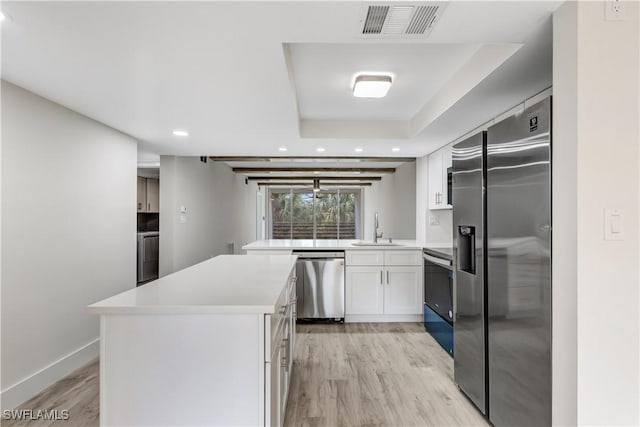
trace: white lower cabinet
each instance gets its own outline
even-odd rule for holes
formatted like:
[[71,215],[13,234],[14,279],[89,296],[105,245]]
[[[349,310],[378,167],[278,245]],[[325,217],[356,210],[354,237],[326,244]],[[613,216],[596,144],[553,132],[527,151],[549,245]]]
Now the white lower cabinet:
[[[392,321],[419,320],[418,316],[422,316],[422,300],[423,280],[422,257],[420,251],[378,251],[377,257],[372,250],[366,259],[367,264],[374,259],[385,260],[378,265],[347,265],[345,269],[346,303],[345,317],[354,321]],[[355,262],[365,259],[361,256],[350,256],[345,258]]]
[[422,314],[422,268],[417,266],[394,266],[392,267],[386,267],[385,273],[388,279],[385,287],[384,298],[384,314]]
[[379,267],[373,266],[347,266],[345,270],[346,272],[346,308],[345,313],[352,314],[382,314],[384,309],[383,298],[383,270]]
[[292,277],[284,294],[280,299],[278,304],[281,310],[278,314],[265,316],[265,325],[269,325],[269,333],[265,334],[270,346],[270,356],[265,362],[265,407],[267,412],[265,416],[266,425],[272,427],[281,427],[284,423],[292,369],[295,338],[296,312],[295,277]]

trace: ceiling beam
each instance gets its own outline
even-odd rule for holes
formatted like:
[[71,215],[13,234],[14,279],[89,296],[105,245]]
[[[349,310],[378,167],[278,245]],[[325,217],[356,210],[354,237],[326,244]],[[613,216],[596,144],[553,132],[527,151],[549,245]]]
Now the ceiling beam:
[[[312,182],[307,183],[297,182],[257,182],[258,186],[306,186],[310,187],[314,185]],[[373,184],[370,182],[344,182],[328,183],[324,182],[326,183],[321,183],[321,185],[330,186],[370,186]]]
[[315,156],[211,156],[209,157],[212,161],[233,162],[250,162],[278,160],[316,160],[322,162],[336,160],[349,160],[361,162],[413,162],[417,159],[410,157],[366,157],[344,156],[321,157]]
[[313,171],[322,172],[350,172],[373,173],[393,173],[397,170],[393,168],[353,167],[235,167],[231,169],[237,173],[249,173],[272,172],[315,172]]
[[344,181],[348,180],[353,181],[353,180],[366,181],[380,181],[382,178],[379,176],[366,177],[354,176],[345,177],[333,176],[317,176],[250,176],[246,178],[250,181],[289,181],[293,180],[310,181],[312,182],[314,179],[318,179],[322,181]]

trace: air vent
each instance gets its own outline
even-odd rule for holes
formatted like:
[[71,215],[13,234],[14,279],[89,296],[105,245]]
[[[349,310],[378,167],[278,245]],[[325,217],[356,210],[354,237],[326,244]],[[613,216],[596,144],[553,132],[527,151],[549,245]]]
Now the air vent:
[[442,12],[444,8],[441,4],[429,4],[411,5],[403,4],[401,5],[371,5],[366,8],[366,16],[363,20],[363,25],[361,31],[361,35],[368,36],[387,36],[391,37],[408,36],[426,36],[430,33]]
[[388,12],[390,6],[369,6],[366,18],[362,32],[364,34],[380,34]]

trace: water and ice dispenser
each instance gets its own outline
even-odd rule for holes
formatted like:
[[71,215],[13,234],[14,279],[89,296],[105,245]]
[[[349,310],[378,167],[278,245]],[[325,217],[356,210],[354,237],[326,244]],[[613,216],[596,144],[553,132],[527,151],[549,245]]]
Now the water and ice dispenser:
[[458,270],[467,272],[475,275],[476,271],[476,259],[475,252],[476,244],[475,240],[476,236],[476,227],[474,226],[462,225],[458,227]]

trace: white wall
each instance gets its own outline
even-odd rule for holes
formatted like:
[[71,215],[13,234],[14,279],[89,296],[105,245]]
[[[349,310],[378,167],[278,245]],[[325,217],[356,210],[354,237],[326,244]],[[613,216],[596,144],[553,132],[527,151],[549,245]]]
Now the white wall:
[[136,180],[136,141],[112,129],[11,84],[2,81],[2,303],[1,312],[2,354],[2,409],[14,407],[96,356],[98,352],[99,320],[97,316],[88,314],[86,308],[90,304],[135,286]]
[[[245,184],[244,176],[236,174],[224,163],[210,161],[203,163],[196,157],[161,156],[160,177],[160,276],[165,275],[182,269],[209,258],[227,252],[227,242],[235,242],[235,253],[242,253],[241,247],[255,239],[256,231],[256,197],[257,185],[253,183]],[[185,222],[180,222],[180,206],[186,207]]]
[[364,234],[361,239],[369,240],[373,239],[374,215],[377,210],[379,217],[379,230],[384,233],[384,238],[391,237],[395,239],[415,239],[416,233],[416,222],[415,218],[416,212],[416,162],[408,162],[397,168],[395,173],[384,175],[381,181],[376,182],[370,187],[363,187],[364,199]]
[[[553,422],[557,425],[640,425],[639,326],[639,198],[640,182],[639,91],[640,11],[638,2],[622,2],[627,18],[623,21],[604,21],[604,2],[567,2],[554,14],[554,22],[553,249],[553,368]],[[604,241],[604,208],[624,209],[624,241]]]

